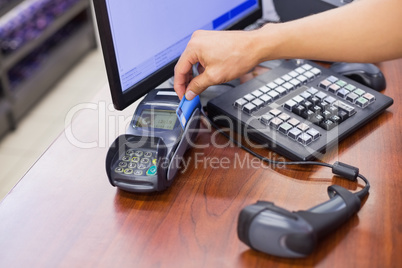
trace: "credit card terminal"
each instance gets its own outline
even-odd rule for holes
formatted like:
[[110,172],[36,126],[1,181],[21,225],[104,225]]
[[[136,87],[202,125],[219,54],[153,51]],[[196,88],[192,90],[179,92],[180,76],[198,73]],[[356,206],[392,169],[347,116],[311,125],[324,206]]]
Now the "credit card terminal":
[[141,101],[136,110],[126,134],[119,136],[110,147],[106,157],[106,171],[111,184],[123,190],[133,192],[146,192],[163,191],[172,184],[174,178],[177,173],[182,162],[183,155],[186,151],[194,142],[197,135],[200,123],[200,113],[201,105],[198,97],[195,101],[196,105],[184,127],[180,123],[176,111],[179,106],[180,101],[173,89],[154,89]]

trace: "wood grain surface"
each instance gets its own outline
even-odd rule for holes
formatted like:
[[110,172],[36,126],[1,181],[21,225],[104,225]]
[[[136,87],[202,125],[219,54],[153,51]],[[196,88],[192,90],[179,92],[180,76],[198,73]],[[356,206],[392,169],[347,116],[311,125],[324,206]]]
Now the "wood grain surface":
[[[118,112],[111,108],[108,87],[103,88],[93,102],[75,107],[66,116],[66,129],[0,204],[0,267],[306,267],[402,267],[402,140],[402,112],[401,107],[402,59],[379,64],[387,79],[387,89],[382,92],[394,99],[394,104],[385,112],[341,143],[323,159],[327,162],[341,161],[359,167],[362,174],[370,180],[371,186],[370,194],[363,204],[361,210],[344,225],[320,243],[314,253],[304,259],[289,259],[273,257],[250,249],[238,239],[236,230],[238,214],[243,207],[259,200],[274,201],[276,205],[292,210],[305,210],[328,199],[326,188],[334,182],[353,191],[361,188],[362,182],[354,183],[333,176],[330,169],[317,167],[293,167],[285,170],[282,166],[272,168],[260,162],[244,151],[232,145],[222,136],[206,130],[199,134],[197,144],[203,147],[189,151],[186,156],[189,161],[170,188],[164,192],[152,194],[134,194],[118,190],[109,184],[105,171],[105,157],[109,144],[118,134],[123,132],[136,105],[126,111]],[[261,154],[281,160],[281,156],[264,149],[258,149]]]

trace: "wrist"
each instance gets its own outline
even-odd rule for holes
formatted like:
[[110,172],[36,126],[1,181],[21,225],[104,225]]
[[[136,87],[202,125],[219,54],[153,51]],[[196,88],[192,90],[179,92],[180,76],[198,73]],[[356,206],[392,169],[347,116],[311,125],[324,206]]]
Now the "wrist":
[[262,62],[271,60],[289,58],[290,56],[287,51],[286,47],[289,43],[289,36],[282,23],[270,23],[256,31],[257,35],[255,43],[258,44],[257,53],[259,57],[258,62]]

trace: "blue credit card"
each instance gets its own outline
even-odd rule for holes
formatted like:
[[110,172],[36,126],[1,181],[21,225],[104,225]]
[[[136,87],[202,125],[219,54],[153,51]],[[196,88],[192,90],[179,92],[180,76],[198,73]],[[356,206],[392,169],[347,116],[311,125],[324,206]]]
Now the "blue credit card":
[[183,96],[178,108],[177,107],[176,113],[179,119],[181,125],[183,129],[184,129],[187,124],[187,123],[195,109],[198,108],[200,109],[201,107],[200,99],[198,95],[194,98],[194,99],[190,101],[185,98],[185,96]]

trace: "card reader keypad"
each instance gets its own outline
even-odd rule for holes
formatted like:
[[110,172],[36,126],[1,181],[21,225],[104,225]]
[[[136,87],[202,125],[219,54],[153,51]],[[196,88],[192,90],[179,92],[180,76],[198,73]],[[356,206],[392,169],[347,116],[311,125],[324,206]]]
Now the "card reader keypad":
[[122,157],[117,162],[114,171],[122,175],[133,176],[153,176],[157,174],[157,153],[153,151],[142,150],[138,149],[128,149]]

